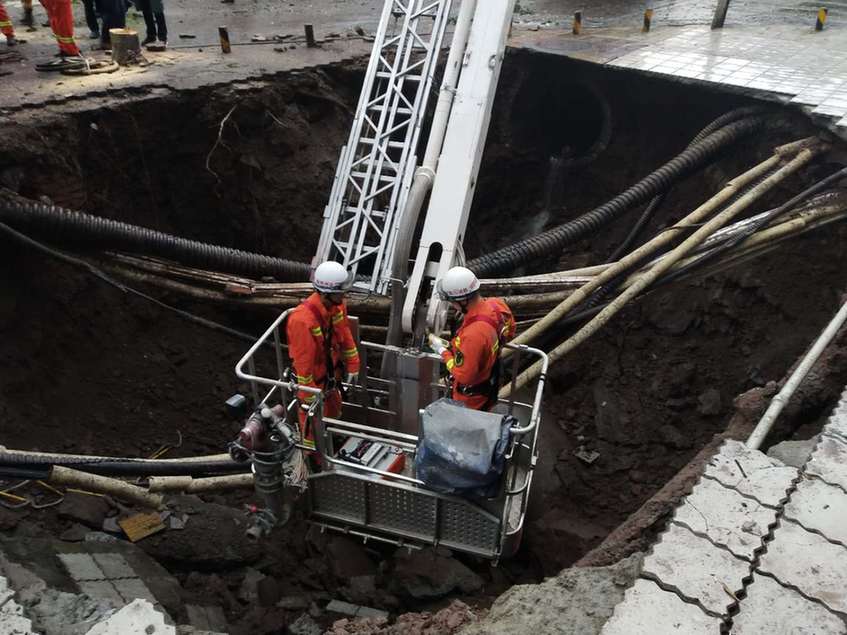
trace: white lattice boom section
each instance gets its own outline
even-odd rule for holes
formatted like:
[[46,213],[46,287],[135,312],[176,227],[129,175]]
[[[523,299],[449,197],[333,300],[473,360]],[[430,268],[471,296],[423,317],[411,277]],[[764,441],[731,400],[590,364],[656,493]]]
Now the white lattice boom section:
[[382,294],[387,292],[395,234],[416,163],[415,153],[452,0],[388,0],[385,4],[348,143],[342,150],[329,201],[324,213],[324,223],[315,261],[336,260],[352,270],[357,275],[357,287]]

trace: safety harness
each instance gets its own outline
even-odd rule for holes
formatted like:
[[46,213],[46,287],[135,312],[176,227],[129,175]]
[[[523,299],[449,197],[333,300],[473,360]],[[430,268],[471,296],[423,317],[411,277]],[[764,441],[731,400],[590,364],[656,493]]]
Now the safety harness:
[[493,352],[496,356],[489,379],[474,385],[456,384],[457,391],[461,394],[467,396],[477,396],[482,395],[488,398],[482,409],[488,410],[497,403],[502,371],[501,351],[506,342],[505,333],[505,319],[499,308],[490,300],[485,300],[486,304],[499,316],[500,320],[495,320],[491,316],[478,314],[464,320],[461,327],[465,328],[477,322],[485,323],[492,327],[497,335],[496,351]]
[[[341,385],[336,381],[336,370],[332,355],[332,347],[333,325],[332,316],[330,316],[324,329],[323,318],[318,308],[311,303],[303,301],[302,304],[309,309],[317,321],[321,326],[324,342],[325,365],[326,373],[323,382],[322,391],[327,392]],[[316,378],[314,382],[320,386],[320,381]]]

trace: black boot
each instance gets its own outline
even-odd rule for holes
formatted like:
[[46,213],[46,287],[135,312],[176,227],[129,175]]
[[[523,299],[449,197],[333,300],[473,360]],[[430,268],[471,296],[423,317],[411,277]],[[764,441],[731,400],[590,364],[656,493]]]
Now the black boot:
[[21,23],[25,26],[30,27],[34,27],[33,9],[30,7],[24,10],[24,14]]

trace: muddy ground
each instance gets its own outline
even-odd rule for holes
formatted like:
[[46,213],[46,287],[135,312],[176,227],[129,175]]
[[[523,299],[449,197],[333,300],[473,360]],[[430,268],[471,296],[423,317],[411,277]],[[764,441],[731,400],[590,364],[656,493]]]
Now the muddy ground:
[[[498,569],[464,559],[478,580],[450,591],[481,607],[511,584],[537,580],[577,561],[671,479],[716,434],[727,428],[735,395],[779,379],[833,314],[844,286],[847,229],[838,225],[792,242],[776,253],[722,273],[673,284],[649,295],[617,316],[606,329],[551,372],[542,437],[542,457],[521,554]],[[0,183],[26,196],[191,237],[300,260],[312,257],[339,147],[345,139],[362,76],[359,66],[342,65],[281,75],[270,80],[163,97],[141,95],[131,103],[61,116],[19,113],[0,124],[5,146],[0,159]],[[224,414],[223,400],[239,389],[232,370],[246,344],[198,326],[3,238],[0,254],[0,332],[4,373],[0,374],[0,443],[13,448],[145,456],[181,435],[184,444],[172,455],[220,452],[239,427]],[[679,152],[706,122],[744,102],[738,97],[524,53],[511,53],[507,59],[468,233],[469,258],[569,219],[600,204]],[[305,525],[299,520],[280,532],[271,550],[201,567],[203,541],[174,538],[182,546],[156,556],[178,576],[189,594],[211,591],[226,609],[234,632],[271,632],[294,614],[262,612],[235,597],[248,564],[272,575],[287,591],[344,596],[350,573],[333,571],[325,543],[305,540]],[[728,152],[715,164],[674,188],[649,229],[652,233],[688,212],[734,175],[770,153],[772,147],[810,132],[805,120],[783,112],[788,129],[769,132]],[[356,548],[354,559],[380,592],[364,591],[372,603],[392,611],[441,605],[406,594],[392,582],[398,562],[387,549]],[[604,260],[627,232],[636,211],[605,231],[528,270],[575,267]],[[274,312],[203,305],[155,289],[157,298],[257,334]],[[612,113],[611,143],[592,163],[556,174],[559,185],[550,186],[550,158],[567,149],[578,156],[595,142],[603,122],[596,94],[607,100]],[[784,200],[826,169],[816,167],[787,183],[755,211]],[[826,412],[831,396],[824,396],[801,407],[794,421],[811,423]],[[68,523],[47,512],[26,518],[44,531],[63,530]],[[601,454],[590,466],[572,455],[578,445]],[[222,119],[235,107],[213,153]],[[246,497],[214,502],[239,505]]]

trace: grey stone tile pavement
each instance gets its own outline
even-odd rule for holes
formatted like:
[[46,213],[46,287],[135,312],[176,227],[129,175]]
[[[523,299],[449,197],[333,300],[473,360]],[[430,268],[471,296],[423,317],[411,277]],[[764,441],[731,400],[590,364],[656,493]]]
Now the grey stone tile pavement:
[[[696,632],[711,619],[718,620],[709,632],[754,633],[847,633],[847,477],[847,446],[843,433],[847,416],[847,390],[823,429],[818,444],[800,471],[734,441],[727,441],[707,466],[699,483],[679,506],[667,528],[645,560],[640,580],[627,593],[602,633],[664,632],[665,624],[677,624],[684,630],[666,632]],[[658,629],[645,630],[652,615],[657,618]]]
[[784,633],[813,633],[817,635],[840,635],[847,634],[847,625],[844,621],[824,607],[803,597],[796,591],[783,586],[773,579],[759,574],[755,574],[744,601],[740,605],[740,612],[734,617],[732,631],[733,635],[756,635]]

